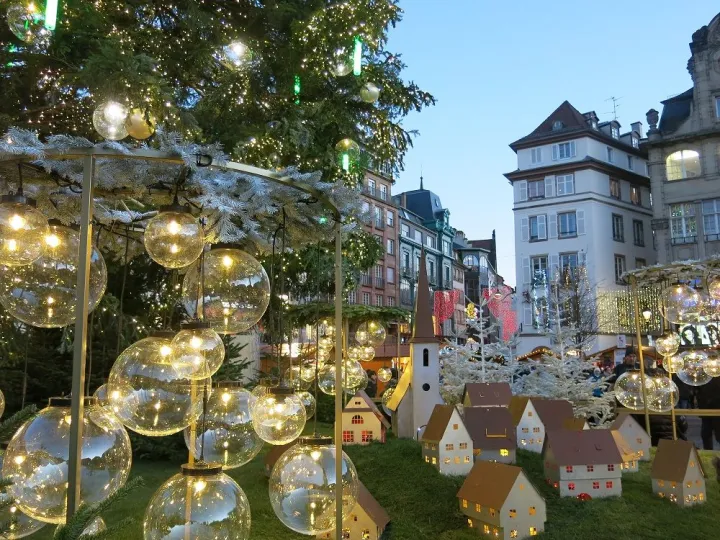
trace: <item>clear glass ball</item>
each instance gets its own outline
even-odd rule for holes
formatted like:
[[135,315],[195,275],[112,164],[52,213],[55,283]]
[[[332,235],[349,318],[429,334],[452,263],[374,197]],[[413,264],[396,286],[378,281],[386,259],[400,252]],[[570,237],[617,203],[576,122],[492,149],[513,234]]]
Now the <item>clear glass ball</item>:
[[705,293],[700,293],[701,302],[700,311],[698,317],[698,322],[703,323],[712,322],[717,319],[717,315],[720,310],[720,301]]
[[128,116],[128,109],[123,105],[115,101],[105,101],[98,106],[93,113],[93,126],[100,136],[106,139],[115,141],[123,139],[127,137],[128,133],[126,125],[126,120]]
[[696,323],[699,318],[703,304],[701,296],[695,289],[686,285],[678,284],[666,288],[661,294],[661,313],[665,319],[674,324],[687,324]]
[[338,166],[342,169],[348,172],[355,172],[359,167],[361,154],[359,145],[351,139],[347,138],[338,142],[335,147]]
[[146,509],[143,524],[144,540],[168,540],[175,539],[210,540],[223,539],[246,540],[250,537],[251,519],[250,505],[244,492],[234,480],[222,472],[220,468],[204,471],[202,476],[195,476],[201,465],[183,465],[183,472],[177,474],[168,480],[155,492]]
[[358,390],[364,390],[367,386],[369,379],[367,373],[361,364],[356,361],[347,360],[344,364],[343,391],[353,396]]
[[0,493],[0,534],[2,539],[13,540],[28,537],[44,527],[46,523],[31,518],[24,514],[18,507],[16,503],[12,503],[10,496],[4,493]]
[[720,300],[720,276],[715,276],[707,280],[707,291],[710,297]]
[[708,357],[704,364],[703,368],[706,373],[712,377],[716,377],[720,376],[720,357],[717,353],[713,352],[712,354],[708,354]]
[[340,48],[335,51],[330,62],[330,72],[336,77],[342,77],[348,75],[353,69],[349,52],[344,48]]
[[302,378],[302,366],[298,365],[293,365],[285,371],[284,378],[296,392],[300,392],[305,391],[310,387],[311,381],[309,382]]
[[[334,364],[325,364],[320,369],[318,373],[318,387],[325,394],[334,396],[336,392],[336,369]],[[345,376],[345,369],[341,367],[341,379],[344,380]]]
[[233,469],[249,463],[261,450],[264,443],[253,430],[251,415],[251,404],[255,399],[249,391],[233,384],[220,383],[214,388],[207,405],[207,412],[204,422],[204,431],[202,421],[197,424],[195,437],[192,441],[190,428],[186,428],[184,432],[186,445],[195,459],[200,459],[202,442],[204,435],[204,457],[206,461],[220,463],[224,469]]
[[211,385],[210,379],[192,381],[180,375],[173,366],[172,342],[169,337],[147,337],[133,344],[122,352],[112,367],[107,384],[112,410],[126,427],[141,434],[151,436],[164,436],[179,432],[199,418],[202,411],[204,386]]
[[[41,411],[18,430],[9,443],[3,464],[2,476],[13,483],[7,491],[22,512],[32,518],[43,522],[60,524],[65,522],[71,415],[69,403],[51,400],[51,405]],[[83,424],[83,444],[81,458],[81,491],[80,502],[90,504],[100,502],[112,494],[126,482],[131,468],[132,452],[127,432],[117,418],[99,406],[90,398],[84,409]],[[63,403],[59,407],[53,403]]]
[[360,93],[361,100],[366,103],[372,104],[377,102],[379,98],[380,92],[380,88],[372,82],[368,82],[361,88]]
[[236,40],[222,48],[220,56],[221,62],[227,67],[231,69],[241,69],[252,61],[252,50],[240,40]]
[[378,380],[379,380],[384,383],[389,382],[392,378],[392,372],[391,368],[385,367],[383,367],[378,369],[377,374]]
[[[217,332],[223,334],[232,334],[249,330],[261,319],[268,306],[270,298],[270,282],[262,264],[249,254],[238,249],[221,247],[216,247],[204,255],[204,284],[201,291],[204,320],[210,323]],[[199,275],[197,266],[191,266],[183,281],[183,301],[186,311],[192,316],[197,315],[197,300]]]
[[356,333],[356,339],[360,345],[376,347],[382,346],[384,344],[387,335],[385,327],[379,321],[369,321],[360,325]]
[[[304,535],[316,535],[330,530],[335,527],[336,512],[335,499],[336,478],[335,474],[336,462],[336,447],[327,439],[321,441],[325,444],[313,444],[314,440],[303,438],[280,456],[273,469],[269,482],[269,490],[270,502],[277,517],[289,529]],[[341,476],[342,488],[342,515],[343,519],[350,515],[357,502],[359,483],[357,472],[353,463],[346,454],[342,452]]]
[[681,355],[676,354],[671,356],[664,358],[663,364],[663,368],[669,373],[673,374],[677,372],[684,367],[684,360]]
[[98,516],[93,519],[83,531],[78,538],[86,538],[98,534],[107,530],[106,524],[102,517]]
[[[629,409],[638,410],[644,408],[645,401],[643,392],[641,372],[638,370],[629,370],[619,376],[615,383],[614,389],[616,397],[621,404]],[[649,397],[655,390],[655,386],[652,378],[648,376],[645,379],[645,389]]]
[[145,247],[149,256],[156,262],[164,267],[174,269],[187,267],[199,258],[204,248],[205,243],[203,228],[200,222],[188,211],[161,210],[158,214],[148,221],[143,238]]
[[308,363],[301,366],[300,373],[300,378],[304,381],[310,384],[314,381],[316,376],[316,371],[315,364],[313,361],[312,363]]
[[[79,261],[80,235],[78,231],[60,225],[51,225],[42,242],[42,255],[29,265],[0,268],[0,303],[13,317],[32,326],[47,328],[60,328],[74,323],[75,317],[77,274]],[[91,255],[88,308],[91,313],[104,294],[107,283],[107,270],[104,259],[97,249],[93,248]]]
[[312,418],[316,411],[316,401],[314,397],[310,392],[306,391],[296,393],[302,401],[306,411],[306,417],[308,420]]
[[680,345],[680,337],[674,332],[669,332],[658,338],[655,342],[656,351],[664,357],[672,356],[676,354]]
[[332,349],[334,345],[334,338],[330,337],[320,337],[318,341],[318,343],[319,347],[323,349],[328,350]]
[[372,361],[375,357],[375,348],[371,345],[367,345],[369,346],[361,347],[359,361],[366,362]]
[[325,319],[320,322],[319,329],[320,336],[328,338],[332,340],[335,338],[336,330],[335,326],[330,319]]
[[97,388],[93,394],[92,397],[96,399],[99,406],[105,408],[109,408],[110,403],[107,384],[103,384]]
[[354,345],[356,346],[351,346],[347,348],[346,355],[347,360],[353,360],[360,361],[364,354],[365,347],[361,345]]
[[294,393],[280,393],[273,391],[258,399],[251,411],[253,426],[258,436],[263,440],[274,445],[282,445],[294,441],[303,431],[306,421],[306,413],[304,404],[298,395]]
[[688,351],[681,354],[684,363],[682,368],[677,371],[677,376],[682,382],[691,386],[701,386],[710,382],[712,378],[704,369],[708,357],[707,353],[700,351]]
[[127,117],[125,124],[126,129],[131,137],[140,140],[148,139],[155,132],[156,118],[152,115],[146,115],[144,111],[138,108],[134,108]]
[[41,256],[43,240],[49,231],[47,218],[31,204],[26,204],[19,202],[2,202],[0,206],[0,265],[14,266],[30,264]]
[[672,408],[677,407],[679,400],[679,392],[677,386],[669,377],[663,376],[654,376],[652,379],[654,387],[654,391],[648,396],[648,407],[651,411],[660,412],[669,412]]
[[205,379],[215,374],[222,365],[225,358],[225,346],[220,336],[213,329],[202,323],[190,323],[183,326],[172,340],[172,364],[179,376],[193,380]]
[[33,2],[15,2],[10,4],[7,9],[6,16],[8,25],[12,33],[19,39],[27,43],[35,43],[41,40],[48,40],[51,34],[49,30],[44,27],[45,18],[44,15]]
[[395,386],[388,388],[383,392],[382,397],[382,403],[383,411],[390,417],[393,412],[387,406],[388,403],[395,391]]
[[254,406],[258,399],[268,394],[270,388],[271,387],[263,384],[258,384],[250,391],[254,399],[251,403],[251,410]]

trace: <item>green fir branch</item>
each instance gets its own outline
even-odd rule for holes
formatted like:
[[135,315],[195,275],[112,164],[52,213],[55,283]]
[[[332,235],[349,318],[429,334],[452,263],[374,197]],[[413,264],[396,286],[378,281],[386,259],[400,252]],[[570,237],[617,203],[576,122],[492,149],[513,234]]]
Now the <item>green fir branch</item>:
[[31,405],[26,407],[0,423],[0,441],[9,441],[15,433],[25,422],[33,417],[37,414],[37,409],[35,405]]

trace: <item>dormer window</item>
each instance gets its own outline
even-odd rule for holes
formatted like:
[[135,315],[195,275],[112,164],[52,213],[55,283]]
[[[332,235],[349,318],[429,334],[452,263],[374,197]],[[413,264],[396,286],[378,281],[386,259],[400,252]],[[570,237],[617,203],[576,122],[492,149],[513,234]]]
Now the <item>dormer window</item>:
[[597,130],[598,128],[598,124],[597,120],[592,120],[591,125],[592,129]]
[[560,130],[564,128],[564,125],[562,121],[557,120],[553,122],[553,126],[552,127],[553,131],[555,131]]
[[619,138],[619,128],[615,126],[612,126],[611,131],[612,138],[617,139]]
[[639,140],[638,138],[633,136],[631,139],[632,146],[635,148],[639,148]]

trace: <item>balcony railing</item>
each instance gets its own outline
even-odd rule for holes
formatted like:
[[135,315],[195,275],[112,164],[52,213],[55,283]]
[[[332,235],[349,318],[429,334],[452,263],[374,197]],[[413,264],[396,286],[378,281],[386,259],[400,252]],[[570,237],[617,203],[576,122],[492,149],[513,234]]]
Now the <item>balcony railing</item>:
[[385,280],[381,277],[375,277],[375,287],[378,288],[384,288],[385,284]]
[[385,229],[385,225],[384,220],[380,219],[375,219],[374,224],[375,222],[375,228],[380,230],[384,230]]
[[671,239],[672,246],[673,245],[677,245],[692,244],[697,243],[697,236],[686,236],[684,237],[676,237]]
[[361,279],[361,281],[362,285],[367,286],[372,286],[372,276],[371,276],[367,274],[362,274]]

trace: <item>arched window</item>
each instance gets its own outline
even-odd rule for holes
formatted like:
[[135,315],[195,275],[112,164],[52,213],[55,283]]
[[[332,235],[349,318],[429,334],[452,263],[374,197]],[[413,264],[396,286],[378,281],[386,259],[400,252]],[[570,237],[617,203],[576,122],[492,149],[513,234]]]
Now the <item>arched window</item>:
[[469,267],[475,267],[479,266],[479,260],[477,256],[475,255],[466,255],[463,260],[464,265],[468,266]]
[[362,416],[360,415],[354,415],[352,418],[351,423],[357,425],[363,424],[364,422],[364,420]]
[[669,155],[666,160],[666,170],[667,180],[671,181],[697,177],[701,175],[700,154],[694,150],[680,150]]
[[429,367],[429,351],[426,347],[424,350],[423,348],[423,366],[425,367]]

